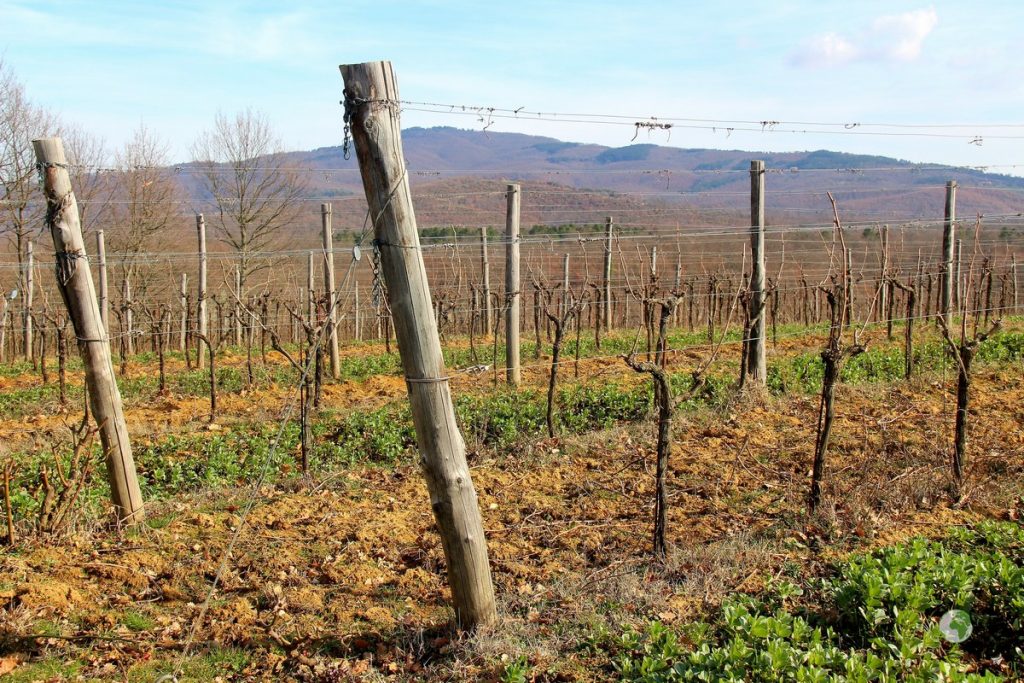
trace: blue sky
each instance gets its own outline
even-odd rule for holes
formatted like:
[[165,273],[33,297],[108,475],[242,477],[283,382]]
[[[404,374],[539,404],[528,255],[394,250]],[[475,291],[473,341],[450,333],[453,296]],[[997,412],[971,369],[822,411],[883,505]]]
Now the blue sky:
[[[821,135],[674,128],[670,133],[641,131],[637,140],[677,146],[776,151],[824,148],[885,155],[925,162],[976,165],[1022,165],[1011,172],[1024,175],[1024,138],[1024,125],[1024,77],[1016,44],[1024,24],[1024,2],[975,2],[645,2],[387,2],[360,0],[337,2],[60,2],[0,0],[0,53],[37,101],[104,138],[113,149],[142,121],[169,144],[174,160],[185,160],[193,137],[212,123],[214,115],[251,106],[266,112],[289,149],[341,144],[339,63],[389,59],[394,63],[403,99],[551,112],[580,112],[625,116],[627,125],[578,124],[561,121],[495,120],[489,130],[523,132],[615,146],[627,145],[635,132],[628,116],[843,123],[970,124],[963,128],[850,129],[856,132],[941,133],[952,138],[840,134],[841,126]],[[403,125],[482,126],[474,117],[405,111]],[[990,128],[994,124],[1018,124],[1016,128]]]

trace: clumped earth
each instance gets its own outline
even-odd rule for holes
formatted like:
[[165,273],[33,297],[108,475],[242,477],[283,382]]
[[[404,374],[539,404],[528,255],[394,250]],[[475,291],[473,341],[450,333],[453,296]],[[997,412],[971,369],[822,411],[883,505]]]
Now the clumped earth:
[[[0,671],[13,680],[152,680],[175,673],[179,680],[600,681],[617,677],[608,653],[594,644],[599,634],[618,633],[656,621],[672,627],[707,618],[730,595],[759,592],[782,576],[798,582],[821,574],[849,554],[987,519],[1019,519],[1024,456],[1024,379],[1019,360],[979,365],[974,382],[967,492],[962,503],[951,503],[947,470],[955,401],[953,373],[929,373],[910,382],[860,382],[841,387],[824,506],[809,518],[805,506],[818,403],[813,393],[747,394],[679,412],[673,432],[668,533],[671,552],[663,564],[650,558],[654,475],[654,432],[647,420],[558,438],[523,437],[511,448],[475,444],[470,462],[484,518],[501,617],[499,625],[470,635],[454,630],[442,554],[422,479],[410,454],[391,464],[358,464],[301,478],[273,472],[256,491],[244,483],[155,499],[142,529],[120,531],[80,518],[70,533],[54,537],[23,533],[17,547],[0,554]],[[202,428],[206,409],[202,397],[170,396],[129,409],[138,440]],[[373,409],[404,395],[400,378],[386,374],[326,386],[325,407],[332,410]],[[268,419],[290,396],[289,386],[275,384],[223,397],[221,424]],[[59,417],[27,414],[0,422],[0,436],[39,449],[40,434],[59,427]],[[620,361],[586,360],[580,375],[638,383]],[[488,392],[490,377],[465,375],[455,385],[455,392]],[[815,352],[814,338],[780,347],[779,356]],[[540,365],[530,372],[531,382],[544,382]],[[25,386],[25,377],[12,377],[10,386]]]

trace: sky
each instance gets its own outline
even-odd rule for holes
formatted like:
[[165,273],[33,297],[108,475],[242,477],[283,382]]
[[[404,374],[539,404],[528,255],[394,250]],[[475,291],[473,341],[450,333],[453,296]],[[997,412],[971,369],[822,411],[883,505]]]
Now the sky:
[[[403,100],[524,111],[512,119],[403,108],[403,127],[443,125],[534,134],[617,147],[640,141],[684,147],[779,151],[819,149],[884,155],[917,162],[977,166],[1024,176],[1024,70],[1019,64],[1018,32],[1024,25],[1024,4],[1018,0],[932,3],[886,1],[671,2],[547,1],[496,2],[348,0],[328,2],[101,2],[0,0],[0,56],[25,85],[32,99],[103,139],[113,151],[142,123],[169,145],[172,161],[188,161],[191,142],[222,112],[230,114],[248,107],[265,112],[288,149],[309,149],[342,143],[340,63],[392,60]],[[634,127],[653,118],[674,123],[671,130]],[[613,117],[585,123],[579,113]]]

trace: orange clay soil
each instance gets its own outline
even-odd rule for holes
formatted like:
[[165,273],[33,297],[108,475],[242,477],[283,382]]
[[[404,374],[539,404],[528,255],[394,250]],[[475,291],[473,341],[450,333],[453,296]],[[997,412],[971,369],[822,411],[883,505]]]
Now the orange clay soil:
[[[757,590],[788,566],[808,573],[848,552],[987,517],[1019,516],[1019,482],[1024,466],[1024,378],[1018,367],[979,367],[975,381],[966,503],[955,508],[948,503],[946,466],[955,398],[951,386],[920,379],[905,385],[840,387],[823,512],[811,519],[803,513],[813,447],[817,397],[740,398],[723,411],[680,414],[674,426],[668,535],[672,550],[665,566],[649,563],[655,441],[650,425],[636,425],[578,437],[537,441],[471,463],[488,536],[491,563],[501,608],[501,624],[470,637],[453,631],[441,549],[423,482],[415,466],[340,471],[317,481],[268,485],[261,489],[202,621],[202,605],[248,499],[245,490],[219,490],[152,504],[149,525],[138,532],[99,531],[64,538],[31,540],[0,558],[0,656],[16,662],[15,673],[47,670],[47,679],[154,680],[174,667],[195,624],[195,638],[183,660],[183,680],[468,680],[497,680],[507,661],[523,654],[544,680],[608,680],[607,664],[580,646],[598,625],[616,630],[654,618],[675,624],[704,615],[729,591]],[[360,405],[404,394],[400,378],[378,376],[365,383],[327,387],[328,405]],[[202,415],[202,400],[173,400],[131,410],[182,416],[183,423]],[[240,416],[255,397],[225,397],[225,411]],[[458,388],[489,386],[486,376],[460,378]],[[282,389],[260,393],[259,401],[283,398]]]

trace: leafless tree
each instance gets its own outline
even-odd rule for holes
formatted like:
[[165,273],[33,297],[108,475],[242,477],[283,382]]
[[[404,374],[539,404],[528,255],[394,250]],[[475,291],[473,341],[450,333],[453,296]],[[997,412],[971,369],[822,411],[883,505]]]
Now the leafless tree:
[[[31,143],[32,139],[52,133],[56,126],[56,120],[52,115],[29,100],[24,87],[9,66],[0,61],[0,189],[0,229],[10,241],[19,263],[19,290],[26,291],[28,275],[26,262],[28,243],[41,227],[45,204],[39,192],[34,154]],[[31,313],[26,310],[23,315],[27,316]]]
[[151,248],[153,240],[167,229],[173,221],[178,193],[178,186],[168,165],[168,149],[166,144],[150,132],[144,125],[140,124],[115,157],[116,172],[113,199],[109,213],[112,227],[108,231],[108,245],[116,256],[123,280],[136,281],[140,266],[140,256]]
[[281,143],[264,114],[247,109],[231,117],[218,113],[212,128],[201,135],[193,145],[192,156],[200,170],[207,190],[216,206],[216,214],[213,224],[223,242],[230,246],[238,255],[241,277],[242,299],[247,278],[268,263],[254,258],[255,254],[273,246],[282,230],[294,219],[297,205],[305,189],[305,181],[301,174],[287,162]]

